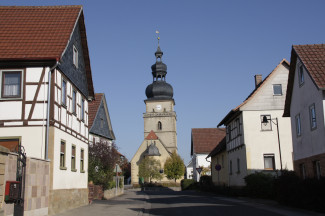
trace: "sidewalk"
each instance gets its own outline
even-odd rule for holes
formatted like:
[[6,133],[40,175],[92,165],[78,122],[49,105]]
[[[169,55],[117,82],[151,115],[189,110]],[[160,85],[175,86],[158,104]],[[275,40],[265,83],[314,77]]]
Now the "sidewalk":
[[149,204],[145,201],[149,198],[146,194],[139,189],[128,189],[130,190],[125,190],[124,194],[118,197],[113,198],[109,200],[95,200],[89,205],[70,210],[60,214],[55,215],[58,216],[97,216],[108,215],[112,216],[117,215],[138,216],[147,215],[143,210],[150,208]]

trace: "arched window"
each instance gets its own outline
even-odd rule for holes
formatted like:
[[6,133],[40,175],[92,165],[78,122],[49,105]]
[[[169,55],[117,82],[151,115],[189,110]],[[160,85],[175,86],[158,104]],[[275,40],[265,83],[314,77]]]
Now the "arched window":
[[162,130],[162,124],[159,120],[158,125],[158,130]]

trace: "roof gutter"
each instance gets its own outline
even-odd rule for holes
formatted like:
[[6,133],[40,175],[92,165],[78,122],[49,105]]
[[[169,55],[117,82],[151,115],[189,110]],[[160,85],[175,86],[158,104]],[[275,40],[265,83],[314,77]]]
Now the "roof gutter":
[[48,88],[47,105],[47,114],[46,131],[45,149],[45,159],[48,160],[48,150],[49,136],[49,132],[50,110],[51,92],[51,73],[59,64],[58,58],[54,66],[49,69],[48,74]]

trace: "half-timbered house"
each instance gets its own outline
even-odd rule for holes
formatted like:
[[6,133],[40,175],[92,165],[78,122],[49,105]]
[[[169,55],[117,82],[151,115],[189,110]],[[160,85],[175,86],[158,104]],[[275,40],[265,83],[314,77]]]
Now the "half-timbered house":
[[[88,157],[88,101],[93,99],[94,93],[87,41],[83,10],[82,6],[44,6],[40,7],[28,6],[12,6],[8,7],[2,6],[0,10],[0,138],[0,144],[13,150],[17,144],[23,146],[28,157],[37,158],[41,160],[50,160],[50,179],[31,179],[26,181],[48,181],[50,186],[47,199],[41,201],[48,202],[48,214],[53,214],[88,203],[88,175],[87,171]],[[32,208],[37,204],[31,202],[27,208]],[[33,189],[32,194],[44,193]]]
[[289,64],[284,58],[269,75],[262,81],[262,75],[255,75],[255,88],[249,96],[239,105],[228,113],[221,121],[217,127],[224,125],[226,128],[226,147],[228,162],[228,169],[229,175],[228,184],[231,186],[244,186],[245,182],[244,177],[255,172],[263,172],[275,174],[276,170],[286,169],[293,170],[292,153],[292,145],[290,119],[284,118],[282,116],[284,108],[285,99],[289,69]]

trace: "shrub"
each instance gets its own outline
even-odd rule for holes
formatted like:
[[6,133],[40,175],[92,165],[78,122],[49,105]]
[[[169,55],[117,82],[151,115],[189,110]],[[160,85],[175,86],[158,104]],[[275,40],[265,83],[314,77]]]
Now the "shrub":
[[274,178],[271,174],[267,174],[262,172],[256,172],[256,173],[248,175],[244,178],[246,183],[246,185],[245,189],[248,196],[260,198],[273,198],[275,197],[274,188]]
[[296,207],[308,209],[321,212],[325,212],[325,195],[324,197],[325,191],[325,179],[323,178],[319,180],[317,179],[307,179],[303,180],[298,177],[294,172],[285,171],[275,182],[276,188],[276,198],[279,203]]
[[186,190],[193,189],[196,187],[196,182],[192,179],[184,179],[182,180],[181,181],[181,186],[182,190]]

